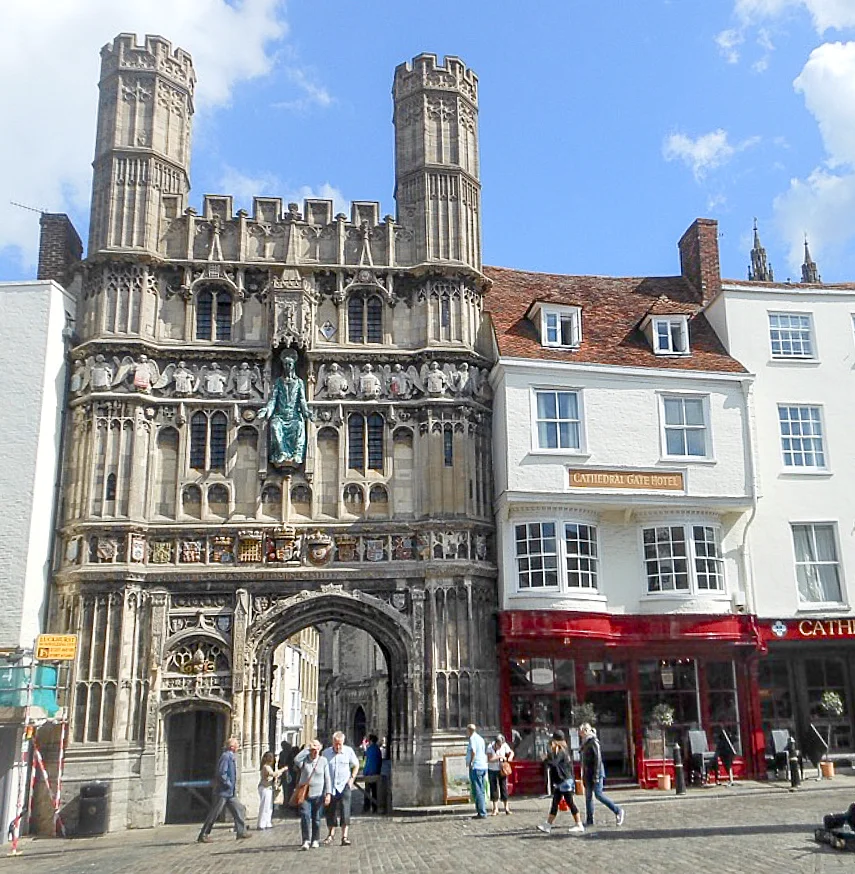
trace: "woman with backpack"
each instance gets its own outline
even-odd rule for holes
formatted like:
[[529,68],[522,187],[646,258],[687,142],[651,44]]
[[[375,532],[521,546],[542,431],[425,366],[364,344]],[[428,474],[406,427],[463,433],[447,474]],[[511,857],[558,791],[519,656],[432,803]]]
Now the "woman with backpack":
[[537,825],[537,829],[547,834],[551,833],[559,808],[562,797],[569,808],[574,820],[574,825],[568,830],[572,834],[583,834],[585,830],[573,796],[575,779],[572,759],[568,751],[564,732],[560,730],[554,730],[550,744],[550,753],[546,760],[548,766],[553,793],[550,812],[545,822]]

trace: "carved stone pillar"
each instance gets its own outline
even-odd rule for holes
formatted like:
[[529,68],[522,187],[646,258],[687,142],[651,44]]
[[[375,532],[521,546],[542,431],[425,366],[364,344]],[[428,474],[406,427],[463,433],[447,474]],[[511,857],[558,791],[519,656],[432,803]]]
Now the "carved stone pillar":
[[248,736],[245,725],[246,707],[246,688],[249,675],[246,648],[246,633],[250,618],[249,613],[249,595],[245,589],[238,589],[235,594],[235,602],[232,632],[232,724],[229,732],[243,742]]

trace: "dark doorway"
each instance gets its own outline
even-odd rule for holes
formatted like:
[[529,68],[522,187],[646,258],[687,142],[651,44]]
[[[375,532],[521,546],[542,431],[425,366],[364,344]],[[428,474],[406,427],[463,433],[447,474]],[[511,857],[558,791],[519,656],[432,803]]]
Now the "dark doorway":
[[620,689],[602,689],[594,691],[589,691],[585,699],[593,705],[597,714],[597,729],[604,763],[608,777],[632,778],[634,769],[634,761],[631,748],[632,733],[630,720],[631,714],[628,704],[628,691]]
[[363,739],[367,736],[367,721],[365,711],[361,705],[356,708],[353,719],[353,733],[352,735],[354,747],[362,743]]
[[225,742],[225,719],[222,713],[205,709],[195,709],[170,715],[166,724],[168,751],[168,784],[165,822],[170,823],[198,822],[204,819],[211,800],[211,785],[219,755]]

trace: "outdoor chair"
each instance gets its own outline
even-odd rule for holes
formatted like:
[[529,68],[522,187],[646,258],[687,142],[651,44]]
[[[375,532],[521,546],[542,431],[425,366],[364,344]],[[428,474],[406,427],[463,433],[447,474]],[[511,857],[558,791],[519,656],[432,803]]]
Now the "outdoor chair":
[[708,766],[716,754],[709,747],[706,731],[701,730],[690,730],[688,734],[689,752],[689,781],[694,783],[694,775],[698,775],[701,785],[706,784]]

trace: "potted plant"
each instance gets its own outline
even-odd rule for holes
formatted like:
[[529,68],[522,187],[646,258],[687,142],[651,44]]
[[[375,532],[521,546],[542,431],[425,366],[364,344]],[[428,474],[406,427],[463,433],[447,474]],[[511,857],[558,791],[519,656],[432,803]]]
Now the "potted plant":
[[[844,704],[840,694],[832,690],[825,690],[820,699],[820,709],[830,718],[837,718],[843,715],[844,709]],[[819,765],[823,779],[832,779],[834,775],[834,763],[826,759],[827,751]],[[830,746],[831,735],[831,731],[829,726],[828,746]]]
[[653,729],[660,731],[662,742],[662,772],[657,779],[658,788],[667,791],[671,789],[671,781],[670,776],[666,771],[666,759],[665,755],[666,743],[666,729],[672,727],[674,720],[674,708],[667,704],[662,702],[655,706],[651,712],[650,724]]

